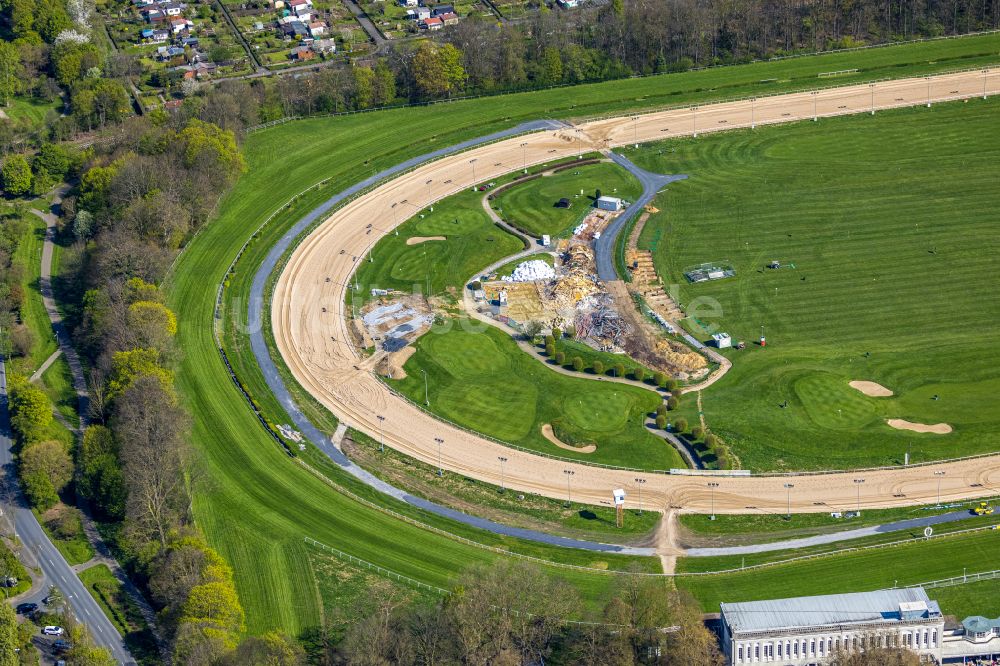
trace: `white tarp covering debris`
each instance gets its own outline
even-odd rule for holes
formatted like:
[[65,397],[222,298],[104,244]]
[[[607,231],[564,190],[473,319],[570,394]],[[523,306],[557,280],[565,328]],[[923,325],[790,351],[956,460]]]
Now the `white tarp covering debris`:
[[506,282],[528,282],[540,280],[548,280],[555,277],[555,271],[547,262],[540,260],[531,260],[522,263],[515,267],[510,276],[502,276],[501,279]]
[[585,222],[583,222],[574,229],[573,234],[575,236],[582,234],[588,228],[588,224]]

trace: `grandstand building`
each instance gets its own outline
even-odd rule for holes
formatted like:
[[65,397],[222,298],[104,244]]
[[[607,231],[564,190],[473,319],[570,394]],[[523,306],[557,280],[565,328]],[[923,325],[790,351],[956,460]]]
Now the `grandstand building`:
[[750,602],[721,604],[721,640],[727,666],[769,663],[785,666],[809,666],[826,663],[839,650],[856,651],[871,647],[898,647],[912,650],[931,663],[941,663],[945,621],[937,602],[930,600],[922,587]]

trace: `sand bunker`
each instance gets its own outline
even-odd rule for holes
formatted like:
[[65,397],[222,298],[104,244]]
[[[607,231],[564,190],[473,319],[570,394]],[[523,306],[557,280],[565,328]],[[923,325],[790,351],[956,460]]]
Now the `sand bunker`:
[[856,381],[849,382],[849,386],[857,390],[870,397],[889,397],[894,395],[893,391],[877,383],[869,381]]
[[442,241],[446,240],[446,236],[438,236],[426,237],[414,236],[416,237],[411,237],[406,240],[406,245],[410,246],[420,244],[425,242],[434,241]]
[[543,424],[541,427],[541,432],[546,439],[560,448],[579,453],[593,453],[596,449],[596,444],[591,444],[580,447],[572,446],[561,441],[556,437],[550,424]]
[[920,433],[947,434],[952,432],[952,428],[949,424],[941,423],[931,425],[925,424],[915,423],[900,419],[888,419],[887,424],[892,428],[912,431]]

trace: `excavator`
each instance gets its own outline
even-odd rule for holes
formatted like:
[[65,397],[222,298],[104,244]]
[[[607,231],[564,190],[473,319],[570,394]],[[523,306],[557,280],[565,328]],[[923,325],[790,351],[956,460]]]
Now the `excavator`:
[[994,513],[994,507],[984,500],[983,502],[980,502],[978,506],[973,507],[972,511],[973,515],[982,516],[990,515]]

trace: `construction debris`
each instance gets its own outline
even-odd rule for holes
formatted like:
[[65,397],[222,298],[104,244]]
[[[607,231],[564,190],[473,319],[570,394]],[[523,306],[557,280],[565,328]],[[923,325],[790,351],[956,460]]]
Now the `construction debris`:
[[355,332],[360,327],[362,333],[360,337],[371,341],[370,347],[378,343],[385,351],[396,352],[412,342],[430,327],[433,321],[433,316],[426,300],[417,294],[393,300],[381,299],[370,304],[363,309],[360,324],[355,319]]
[[554,268],[545,261],[536,259],[527,261],[517,265],[509,276],[502,276],[501,280],[505,282],[532,282],[542,280],[550,280],[554,278],[556,274]]

